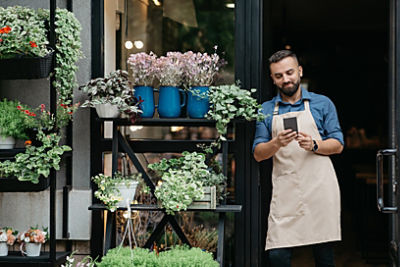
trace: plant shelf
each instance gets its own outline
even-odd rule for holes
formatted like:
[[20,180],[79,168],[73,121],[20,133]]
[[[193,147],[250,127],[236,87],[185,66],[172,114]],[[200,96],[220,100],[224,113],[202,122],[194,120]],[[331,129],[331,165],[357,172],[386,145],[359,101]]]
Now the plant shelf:
[[42,191],[46,189],[50,186],[50,178],[41,177],[39,178],[39,182],[38,184],[34,184],[29,181],[20,181],[16,178],[14,177],[8,178],[0,178],[0,192],[37,192]]
[[20,252],[16,251],[9,251],[9,256],[0,256],[0,266],[11,266],[15,267],[20,266],[27,266],[32,267],[41,266],[57,266],[62,263],[64,263],[67,256],[72,253],[68,251],[64,252],[56,252],[56,261],[54,265],[50,259],[50,252],[41,252],[41,255],[37,257],[32,257],[22,256]]

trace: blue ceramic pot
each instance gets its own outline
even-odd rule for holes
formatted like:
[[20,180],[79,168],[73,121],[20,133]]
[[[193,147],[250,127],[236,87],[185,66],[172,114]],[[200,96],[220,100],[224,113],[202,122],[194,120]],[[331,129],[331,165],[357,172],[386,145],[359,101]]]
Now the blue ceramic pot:
[[149,86],[135,86],[135,90],[134,95],[139,101],[139,99],[143,100],[143,102],[139,104],[139,108],[144,112],[139,115],[143,118],[152,118],[154,114],[155,109],[154,100],[154,95],[153,88]]
[[[185,92],[181,89],[177,87],[169,86],[161,86],[159,90],[159,94],[158,113],[161,118],[175,118],[180,116],[181,112],[181,108],[185,106],[186,98]],[[182,102],[181,100],[181,96],[182,94]]]
[[190,118],[204,118],[208,111],[210,107],[209,101],[208,94],[209,87],[203,86],[195,86],[197,87],[192,87],[188,92],[188,98],[187,111]]

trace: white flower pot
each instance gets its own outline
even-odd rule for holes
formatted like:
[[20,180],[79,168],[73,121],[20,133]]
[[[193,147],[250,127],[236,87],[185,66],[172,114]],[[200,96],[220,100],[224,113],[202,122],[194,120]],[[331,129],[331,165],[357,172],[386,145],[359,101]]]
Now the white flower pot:
[[8,254],[8,247],[6,242],[0,242],[0,256],[7,256]]
[[5,138],[1,136],[0,137],[0,149],[13,149],[15,145],[16,142],[14,138],[12,137],[5,137]]
[[129,187],[127,187],[125,183],[121,183],[115,186],[120,192],[120,194],[122,198],[122,200],[117,203],[117,206],[120,207],[126,207],[127,200],[129,204],[130,203],[132,202],[135,196],[137,185],[138,187],[138,182],[136,181],[132,181],[129,183]]
[[42,243],[27,243],[25,244],[26,250],[26,255],[32,257],[40,256],[40,252]]
[[95,108],[97,113],[100,118],[116,118],[119,116],[120,112],[118,106],[107,103],[108,104],[97,104]]

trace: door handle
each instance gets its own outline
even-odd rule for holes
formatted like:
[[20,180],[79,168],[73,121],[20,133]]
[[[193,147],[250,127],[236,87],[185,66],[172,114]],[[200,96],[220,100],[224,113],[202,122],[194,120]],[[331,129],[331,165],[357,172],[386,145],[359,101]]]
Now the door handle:
[[397,151],[397,149],[384,149],[378,151],[376,157],[376,168],[377,190],[377,202],[378,210],[383,213],[396,213],[398,209],[397,207],[385,207],[384,204],[384,192],[383,171],[383,157],[386,156],[392,156],[396,155]]

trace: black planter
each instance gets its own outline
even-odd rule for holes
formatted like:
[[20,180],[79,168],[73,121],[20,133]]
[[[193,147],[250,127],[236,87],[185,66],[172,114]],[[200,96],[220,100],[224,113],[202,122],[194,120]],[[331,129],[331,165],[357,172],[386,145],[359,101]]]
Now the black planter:
[[51,70],[52,64],[52,60],[54,53],[52,52],[44,57],[25,57],[5,59],[0,59],[0,79],[6,79],[10,80],[15,79],[32,79],[45,78],[49,76]]

